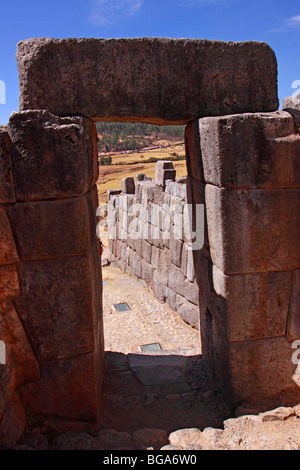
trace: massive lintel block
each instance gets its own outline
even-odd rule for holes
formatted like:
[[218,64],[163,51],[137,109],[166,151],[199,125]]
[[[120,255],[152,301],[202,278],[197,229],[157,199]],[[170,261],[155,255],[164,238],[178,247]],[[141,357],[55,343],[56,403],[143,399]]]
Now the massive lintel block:
[[185,123],[201,116],[220,115],[245,112],[272,111],[278,109],[277,86],[277,65],[274,53],[266,43],[248,42],[241,43],[188,39],[144,38],[128,39],[69,39],[35,38],[19,42],[17,55],[20,83],[20,109],[46,109],[56,115],[67,115],[80,114],[96,120],[133,120],[157,123]]

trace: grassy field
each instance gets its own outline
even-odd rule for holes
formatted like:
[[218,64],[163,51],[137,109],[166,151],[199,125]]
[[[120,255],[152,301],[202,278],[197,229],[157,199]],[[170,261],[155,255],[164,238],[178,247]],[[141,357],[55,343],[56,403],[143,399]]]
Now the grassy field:
[[[100,165],[99,178],[97,184],[100,204],[106,202],[107,194],[107,190],[112,188],[121,189],[121,180],[125,177],[131,176],[135,178],[136,174],[143,173],[154,179],[156,163],[148,163],[144,161],[151,158],[168,160],[173,157],[173,152],[181,156],[185,156],[185,150],[183,145],[172,145],[172,146],[164,149],[158,149],[124,155],[120,155],[112,156],[112,165]],[[173,161],[176,172],[177,178],[187,175],[185,160]]]

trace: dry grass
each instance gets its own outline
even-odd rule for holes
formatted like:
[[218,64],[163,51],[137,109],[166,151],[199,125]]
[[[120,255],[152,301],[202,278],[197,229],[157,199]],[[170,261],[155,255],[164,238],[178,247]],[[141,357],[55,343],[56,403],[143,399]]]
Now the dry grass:
[[[144,152],[137,152],[132,154],[112,156],[112,164],[107,166],[100,166],[99,179],[97,183],[100,203],[106,202],[107,190],[112,188],[121,189],[121,180],[125,177],[131,176],[135,178],[136,174],[143,173],[154,179],[156,163],[145,163],[142,161],[151,158],[169,160],[173,152],[183,156],[186,154],[183,146],[174,146],[164,149],[157,149]],[[187,175],[185,160],[173,161],[174,166],[176,170],[177,178]],[[139,162],[134,165],[133,162]]]

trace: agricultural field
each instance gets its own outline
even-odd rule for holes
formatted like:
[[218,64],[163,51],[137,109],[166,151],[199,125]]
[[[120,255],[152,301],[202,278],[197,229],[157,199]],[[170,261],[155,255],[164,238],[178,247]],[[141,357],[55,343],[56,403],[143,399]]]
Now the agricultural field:
[[99,165],[99,178],[97,183],[99,198],[99,203],[103,203],[107,202],[107,189],[121,189],[121,180],[125,177],[131,176],[135,178],[136,174],[140,173],[144,173],[154,179],[155,173],[156,161],[160,159],[167,160],[175,158],[184,158],[173,162],[177,174],[177,178],[182,177],[187,175],[185,156],[185,148],[182,142],[168,142],[164,140],[159,142],[159,145],[170,145],[170,147],[143,151],[143,150],[128,154],[116,155],[112,155],[112,160],[110,165]]

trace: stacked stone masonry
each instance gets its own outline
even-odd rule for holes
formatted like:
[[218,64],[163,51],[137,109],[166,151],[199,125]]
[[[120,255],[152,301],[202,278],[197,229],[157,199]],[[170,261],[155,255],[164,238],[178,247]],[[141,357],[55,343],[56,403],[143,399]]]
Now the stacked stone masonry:
[[[104,351],[102,316],[102,285],[96,223],[98,165],[95,120],[141,121],[159,124],[186,123],[186,149],[188,174],[186,185],[166,182],[172,176],[172,168],[160,167],[157,176],[160,188],[151,181],[137,181],[133,195],[132,181],[124,181],[125,199],[117,206],[116,240],[111,242],[114,255],[122,268],[151,281],[161,299],[166,298],[187,313],[187,303],[193,310],[190,321],[199,305],[203,356],[216,384],[232,407],[251,402],[268,409],[300,402],[299,364],[292,363],[293,341],[300,339],[300,299],[299,140],[299,96],[284,100],[284,111],[278,112],[276,56],[267,44],[254,42],[240,43],[182,39],[141,38],[137,39],[44,39],[23,40],[18,46],[17,57],[20,82],[20,111],[11,116],[8,126],[0,128],[0,338],[1,363],[5,346],[5,364],[0,364],[0,445],[7,448],[15,443],[25,427],[25,410],[77,422],[97,422],[99,418]],[[186,188],[186,202],[192,205],[192,232],[195,227],[197,207],[204,204],[204,240],[202,249],[193,250],[194,275],[187,240],[162,236],[168,229],[160,224],[157,209],[165,200],[184,197],[174,188]],[[150,220],[139,217],[145,231],[153,226],[148,243],[119,235],[121,222],[134,218],[128,209],[135,196],[143,204],[150,203]]]
[[98,176],[98,167],[94,125],[87,119],[79,117],[62,118],[56,117],[45,111],[12,113],[8,126],[0,129],[0,154],[1,160],[0,191],[0,282],[0,337],[6,348],[5,364],[1,365],[0,425],[1,447],[8,447],[14,444],[22,433],[25,425],[25,409],[37,413],[80,422],[98,422],[100,409],[99,405],[103,356],[103,339],[101,309],[101,272],[99,268],[100,250],[99,241],[96,235],[96,210],[98,206],[96,183]]
[[[188,125],[186,131],[188,178],[188,203],[205,203],[205,238],[203,250],[193,251],[197,282],[199,286],[200,324],[203,354],[216,383],[231,403],[236,406],[244,402],[269,403],[269,406],[286,403],[298,403],[300,396],[300,375],[299,366],[291,361],[293,341],[300,339],[299,319],[300,315],[299,295],[300,237],[300,168],[299,164],[300,148],[300,138],[295,125],[295,112],[278,111],[273,113],[257,113],[203,118]],[[195,161],[201,163],[195,167]]]
[[[125,178],[122,182],[122,189],[128,189],[127,193],[113,194],[117,191],[108,191],[108,227],[110,254],[110,262],[117,266],[123,271],[144,281],[146,285],[151,287],[156,297],[162,302],[166,301],[185,321],[195,327],[199,328],[198,288],[196,281],[193,260],[190,221],[186,197],[186,181],[184,177],[177,182],[173,181],[176,173],[172,162],[160,161],[157,164],[155,181],[141,173],[137,175],[135,185],[132,178]],[[131,193],[133,186],[136,193]]]

